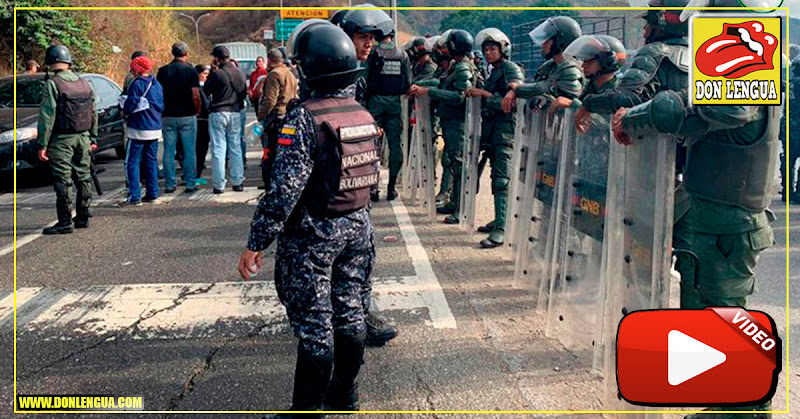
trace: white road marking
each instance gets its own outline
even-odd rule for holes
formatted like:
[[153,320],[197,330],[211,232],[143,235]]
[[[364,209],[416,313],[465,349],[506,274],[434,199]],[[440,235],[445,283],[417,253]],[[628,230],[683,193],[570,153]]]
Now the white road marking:
[[[18,237],[16,241],[16,248],[18,249],[25,245],[30,243],[42,236],[41,230],[45,227],[55,224],[58,220],[52,220],[51,222],[34,232],[21,237]],[[121,187],[106,193],[95,201],[94,205],[100,205],[108,201],[116,199],[119,195],[125,191],[125,187]],[[13,252],[15,247],[14,241],[9,244],[0,248],[0,257],[2,257]],[[54,195],[54,193],[50,193],[46,195]],[[74,210],[73,215],[74,217]]]
[[430,315],[433,327],[438,328],[456,328],[456,321],[450,309],[442,289],[429,261],[427,253],[422,245],[407,211],[401,199],[395,199],[391,204],[408,253],[414,267],[417,283],[413,286],[426,291],[420,295],[425,301],[430,310]]
[[[275,333],[286,329],[285,310],[278,300],[273,281],[239,281],[212,283],[109,285],[90,286],[72,290],[49,288],[22,288],[17,290],[17,321],[19,334],[33,334],[44,340],[68,340],[88,336],[128,333],[131,339],[179,339],[234,335],[238,326],[263,327],[264,334]],[[429,305],[432,292],[437,292],[438,284],[434,286],[413,276],[402,277],[376,278],[374,288],[375,307],[380,310],[427,310],[432,318],[428,324],[434,327],[441,327],[442,320],[436,318],[437,308]],[[13,310],[13,292],[0,300],[0,330],[12,328]]]

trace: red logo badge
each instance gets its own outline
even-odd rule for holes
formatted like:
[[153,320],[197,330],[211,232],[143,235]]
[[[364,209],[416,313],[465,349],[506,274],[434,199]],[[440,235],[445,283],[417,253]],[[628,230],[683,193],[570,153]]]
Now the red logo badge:
[[617,370],[619,390],[623,398],[633,404],[655,406],[686,406],[753,405],[771,399],[776,389],[778,375],[781,370],[781,341],[777,335],[774,321],[766,313],[735,307],[726,307],[701,310],[659,310],[634,312],[624,317],[619,326],[617,345]]
[[773,56],[778,46],[778,42],[775,35],[764,32],[764,25],[756,20],[737,24],[724,24],[721,34],[704,42],[697,51],[695,61],[698,69],[704,74],[711,77],[739,78],[755,71],[773,69]]

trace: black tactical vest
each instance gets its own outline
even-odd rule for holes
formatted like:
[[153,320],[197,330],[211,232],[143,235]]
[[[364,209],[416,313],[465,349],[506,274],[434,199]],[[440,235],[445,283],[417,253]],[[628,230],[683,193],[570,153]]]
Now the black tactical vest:
[[381,48],[376,48],[376,56],[370,64],[370,73],[368,76],[368,92],[373,95],[399,96],[405,93],[403,89],[403,76],[402,71],[404,52],[396,48],[389,50]]
[[68,81],[61,77],[56,76],[51,79],[55,82],[57,88],[58,94],[56,98],[56,110],[54,127],[53,131],[57,134],[71,134],[89,131],[92,127],[93,115],[95,111],[94,102],[94,96],[91,87],[87,81],[83,79],[79,79],[76,81]]
[[762,212],[769,206],[771,199],[770,189],[777,166],[778,136],[780,128],[780,106],[765,107],[765,126],[761,139],[749,145],[741,145],[719,142],[707,139],[692,141],[688,146],[688,159],[685,170],[686,176],[685,184],[687,191],[700,198],[719,203],[738,207],[753,212]]
[[371,114],[352,98],[321,98],[307,101],[303,105],[313,117],[317,146],[314,166],[301,200],[305,205],[309,214],[319,217],[337,218],[366,207],[370,200],[370,187],[378,184],[379,172],[377,163],[380,159],[377,143],[379,130]]

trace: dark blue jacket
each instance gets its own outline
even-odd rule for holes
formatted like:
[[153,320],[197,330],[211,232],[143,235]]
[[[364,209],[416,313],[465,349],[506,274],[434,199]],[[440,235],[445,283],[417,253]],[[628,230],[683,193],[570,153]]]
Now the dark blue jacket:
[[[123,112],[127,115],[127,124],[130,129],[141,131],[156,131],[162,129],[162,113],[164,109],[164,100],[163,89],[160,83],[152,76],[146,77],[139,77],[134,80],[129,87],[127,92],[128,96],[124,104]],[[146,92],[147,91],[146,99],[149,101],[149,109],[135,113],[132,112],[136,109],[140,97]],[[148,92],[147,89],[152,80],[152,86]]]

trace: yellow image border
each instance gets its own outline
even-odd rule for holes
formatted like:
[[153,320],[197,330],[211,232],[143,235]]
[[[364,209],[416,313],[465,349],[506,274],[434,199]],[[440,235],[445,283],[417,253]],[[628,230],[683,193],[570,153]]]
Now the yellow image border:
[[[17,411],[17,185],[17,170],[16,166],[17,154],[16,144],[17,100],[17,12],[29,10],[102,10],[118,11],[161,10],[270,10],[277,11],[288,9],[296,10],[313,9],[339,10],[346,9],[363,9],[363,7],[219,7],[77,7],[70,6],[60,7],[15,7],[13,11],[13,28],[14,32],[13,51],[14,56],[13,119],[13,134],[14,138],[13,161],[14,165],[13,184],[14,203],[13,218],[13,261],[14,315],[13,336],[14,378],[13,382],[14,400],[14,413],[127,413],[119,411],[112,412],[104,411],[67,410],[51,411]],[[356,413],[404,413],[413,414],[426,413],[430,414],[507,413],[550,414],[615,414],[638,413],[697,413],[701,411],[651,410],[606,411],[602,410],[568,411],[546,411],[526,410],[514,411],[492,410],[455,410],[451,411],[443,410],[426,411],[420,410],[405,411],[401,410],[395,411],[373,410]],[[516,10],[606,10],[610,11],[651,10],[647,7],[601,7],[380,7],[385,10],[497,10],[501,11]],[[786,383],[786,409],[781,411],[771,410],[763,413],[788,414],[789,410],[789,265],[789,201],[787,198],[785,219],[787,228],[785,244],[786,250],[786,305],[785,357],[783,365]],[[191,413],[195,414],[212,413],[277,413],[286,411],[238,411],[214,410],[198,411],[141,410],[134,413]],[[789,11],[787,6],[775,8],[753,7],[751,10],[784,11],[786,19],[785,28],[786,32],[785,53],[789,57]],[[658,10],[707,10],[707,7],[665,7]],[[752,411],[727,411],[724,413],[752,413]],[[788,116],[789,108],[789,98],[786,94],[786,111]],[[786,127],[787,139],[789,134],[789,123],[786,117]],[[789,81],[789,65],[786,70],[786,80]],[[785,158],[788,166],[788,140]],[[353,413],[332,411],[324,413]],[[319,413],[317,412],[292,412],[296,413]]]

